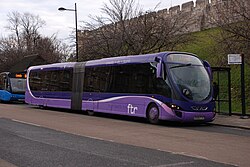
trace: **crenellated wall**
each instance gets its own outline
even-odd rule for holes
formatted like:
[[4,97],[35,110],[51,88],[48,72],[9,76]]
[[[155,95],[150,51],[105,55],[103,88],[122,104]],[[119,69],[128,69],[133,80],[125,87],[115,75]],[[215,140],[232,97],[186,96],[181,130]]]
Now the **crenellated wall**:
[[188,2],[187,2],[183,4],[182,5],[182,11],[185,12],[192,12],[194,9],[194,2],[192,1]]
[[[137,21],[135,20],[142,18],[147,18],[151,17],[153,18],[159,16],[160,16],[171,22],[171,21],[178,26],[181,27],[178,31],[174,32],[177,34],[193,32],[195,32],[218,26],[211,20],[217,19],[215,20],[220,20],[219,16],[217,13],[218,9],[224,11],[222,10],[227,10],[230,6],[231,2],[234,2],[234,0],[196,0],[195,2],[193,1],[189,1],[179,5],[171,7],[172,8],[160,10],[155,12],[147,13],[144,15],[142,15],[137,18],[135,18],[131,19]],[[247,8],[245,8],[246,11],[250,11],[250,0],[240,0],[240,3],[244,3]],[[82,31],[80,34],[83,38],[87,38],[87,36],[91,35],[91,31]],[[105,32],[105,28],[107,28],[113,25],[106,25],[108,26],[101,27]],[[232,15],[237,17],[237,13],[232,13]],[[237,22],[240,18],[236,18]],[[231,21],[234,22],[235,20]]]
[[171,7],[169,10],[169,14],[174,15],[174,14],[178,14],[180,11],[180,6],[179,5],[177,6]]
[[196,0],[196,8],[202,9],[206,8],[207,5],[209,5],[209,0]]
[[[184,13],[192,17],[192,19],[190,22],[188,29],[189,32],[201,31],[202,30],[217,26],[211,23],[211,16],[214,15],[216,9],[218,9],[217,7],[229,2],[231,0],[196,0],[195,2],[191,1],[172,7],[168,9],[164,9],[156,12],[160,15],[165,15],[165,17],[172,17],[177,16]],[[242,0],[246,5],[250,5],[250,0]]]

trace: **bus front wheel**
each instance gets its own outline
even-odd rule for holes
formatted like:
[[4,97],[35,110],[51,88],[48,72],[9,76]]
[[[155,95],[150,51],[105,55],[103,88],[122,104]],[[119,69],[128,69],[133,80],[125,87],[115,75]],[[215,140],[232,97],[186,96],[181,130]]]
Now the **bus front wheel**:
[[148,121],[152,124],[156,124],[159,123],[159,110],[156,104],[152,103],[154,104],[150,104],[147,110],[147,117]]

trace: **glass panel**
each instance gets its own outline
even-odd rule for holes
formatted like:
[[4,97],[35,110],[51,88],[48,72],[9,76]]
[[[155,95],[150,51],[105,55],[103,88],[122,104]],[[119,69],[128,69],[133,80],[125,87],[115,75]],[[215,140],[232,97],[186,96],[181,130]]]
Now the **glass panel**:
[[201,101],[204,100],[210,96],[211,92],[211,84],[210,79],[207,72],[203,66],[182,66],[180,65],[177,69],[176,64],[169,64],[170,73],[173,81],[178,87],[184,96],[191,100],[197,101]]
[[110,67],[87,67],[85,71],[84,81],[83,90],[85,92],[107,92],[109,86],[110,78]]
[[171,96],[171,92],[170,88],[167,83],[162,79],[157,79],[156,76],[156,66],[149,63],[145,63],[147,64],[136,64],[128,65],[116,66],[112,67],[113,71],[111,79],[111,83],[110,92],[119,93],[127,93],[148,94],[160,94],[169,97]]
[[203,65],[201,61],[196,57],[190,55],[182,54],[171,54],[167,56],[167,63],[175,63],[186,64],[199,65]]
[[104,67],[87,67],[85,71],[84,84],[83,88],[84,92],[102,92],[123,93],[127,93],[148,94],[160,94],[170,98],[171,94],[171,90],[166,81],[162,79],[156,79],[156,69],[155,65],[148,63],[144,64],[134,64],[114,66]]
[[21,92],[19,93],[23,92],[21,93],[25,92],[26,88],[26,79],[12,78],[10,78],[11,85],[12,91],[13,93],[17,93]]
[[5,89],[5,82],[4,75],[0,75],[0,90],[3,89]]
[[40,73],[35,71],[31,71],[29,79],[30,89],[34,91],[38,91],[42,88],[41,84],[42,84],[41,80]]
[[73,76],[72,69],[67,69],[65,70],[46,71],[42,71],[32,72],[30,73],[29,82],[31,90],[36,91],[71,91],[72,89],[72,80]]
[[63,91],[72,91],[72,80],[73,76],[72,74],[72,70],[63,70],[65,71],[61,71],[60,76],[61,74],[60,86],[60,90]]

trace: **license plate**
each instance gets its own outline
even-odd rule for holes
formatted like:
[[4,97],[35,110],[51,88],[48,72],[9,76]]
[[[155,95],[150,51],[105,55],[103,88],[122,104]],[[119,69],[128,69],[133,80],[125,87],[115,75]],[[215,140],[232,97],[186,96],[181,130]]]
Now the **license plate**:
[[196,121],[200,121],[205,119],[205,117],[203,116],[195,116],[194,119]]

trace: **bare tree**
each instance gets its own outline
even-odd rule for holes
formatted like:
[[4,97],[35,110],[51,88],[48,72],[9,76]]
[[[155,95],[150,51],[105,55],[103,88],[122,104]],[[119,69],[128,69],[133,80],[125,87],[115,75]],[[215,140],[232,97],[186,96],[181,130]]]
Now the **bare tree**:
[[38,29],[42,28],[45,24],[45,21],[41,19],[38,15],[36,16],[32,14],[28,13],[24,13],[20,19],[20,24],[22,28],[22,34],[26,42],[26,46],[28,51],[32,51],[34,45],[36,41],[40,36],[38,32]]
[[50,37],[41,37],[37,39],[37,42],[35,48],[36,49],[35,52],[37,53],[46,60],[47,60],[48,63],[59,62],[63,62],[67,61],[72,50],[73,49],[61,41],[58,40],[56,36],[57,35],[54,35]]
[[20,13],[16,12],[11,12],[13,13],[8,14],[8,20],[9,24],[6,28],[12,31],[13,31],[15,38],[16,36],[17,47],[20,48],[21,46],[21,37],[20,30],[21,32],[20,21],[20,17],[21,17]]
[[136,54],[143,54],[152,52],[156,52],[164,50],[172,50],[178,44],[185,41],[187,35],[185,31],[190,16],[181,14],[171,16],[166,12],[161,13],[149,11],[145,12],[138,5],[135,0],[109,0],[109,4],[104,4],[102,11],[105,16],[98,16],[92,17],[92,22],[86,22],[79,39],[80,55],[84,60],[93,59],[104,57],[107,57]]
[[4,71],[4,69],[9,69],[15,62],[19,60],[19,57],[20,55],[23,56],[23,52],[19,49],[16,46],[16,39],[13,38],[13,36],[9,36],[11,37],[4,38],[0,40],[0,71]]
[[9,24],[6,28],[13,32],[13,36],[15,36],[18,47],[21,48],[25,47],[28,51],[32,51],[34,45],[39,36],[40,36],[38,30],[44,26],[45,25],[45,21],[43,20],[37,15],[36,16],[32,14],[28,13],[24,13],[22,14],[18,12],[13,12],[8,14],[8,20]]
[[126,42],[126,36],[128,29],[132,27],[131,24],[131,19],[136,17],[140,15],[142,11],[136,3],[135,0],[109,0],[109,4],[105,4],[101,10],[104,16],[91,16],[92,22],[85,22],[85,27],[83,27],[84,31],[81,35],[79,39],[80,39],[80,55],[85,55],[81,58],[85,60],[88,59],[93,59],[103,57],[110,57],[120,55],[127,55],[129,48],[125,45],[129,45]]
[[250,65],[250,2],[247,0],[229,0],[225,1],[221,1],[221,3],[219,3],[213,8],[215,9],[213,14],[211,18],[212,18],[212,23],[221,28],[220,34],[219,38],[216,38],[217,40],[219,39],[219,43],[223,49],[225,54],[232,53],[244,53],[246,58],[246,62]]
[[39,33],[39,29],[43,27],[46,22],[39,18],[41,17],[28,13],[11,12],[13,13],[8,14],[8,25],[5,27],[13,33],[5,38],[0,38],[0,66],[1,66],[0,70],[7,70],[14,64],[19,61],[25,56],[34,54],[38,54],[42,57],[49,63],[58,62],[63,60],[66,61],[67,55],[71,50],[67,46],[67,45],[58,40],[55,34],[50,37],[46,37]]

